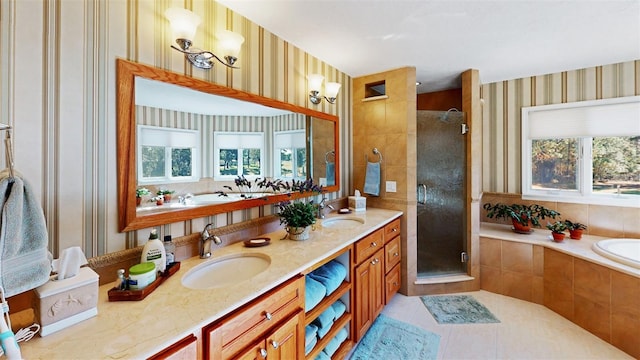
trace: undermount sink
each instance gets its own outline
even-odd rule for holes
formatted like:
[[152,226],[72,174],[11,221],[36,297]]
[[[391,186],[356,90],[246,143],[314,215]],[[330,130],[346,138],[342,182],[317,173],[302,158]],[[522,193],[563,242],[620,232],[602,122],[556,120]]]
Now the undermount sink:
[[356,227],[365,223],[364,219],[357,217],[336,217],[332,218],[325,219],[321,222],[322,227],[334,229],[348,229]]
[[246,254],[238,254],[230,255],[207,261],[189,270],[182,278],[181,282],[185,287],[193,289],[210,289],[223,287],[238,283],[248,279],[260,273],[269,267],[271,260],[269,256],[258,253],[250,253]]

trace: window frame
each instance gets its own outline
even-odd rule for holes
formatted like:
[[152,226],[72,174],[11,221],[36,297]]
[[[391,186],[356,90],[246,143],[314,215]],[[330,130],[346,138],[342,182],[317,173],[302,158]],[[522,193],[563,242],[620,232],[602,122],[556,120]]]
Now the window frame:
[[[281,178],[289,180],[295,179],[296,180],[307,180],[308,173],[301,177],[292,176],[288,177],[283,176],[281,172],[281,157],[280,151],[283,149],[288,149],[292,151],[292,169],[294,174],[298,158],[296,150],[305,148],[305,161],[308,161],[309,154],[306,153],[307,148],[306,143],[306,129],[297,129],[295,130],[291,130],[275,131],[274,134],[273,159],[273,173],[275,178]],[[288,143],[283,146],[279,145],[282,141],[275,140],[279,138],[278,137],[283,135],[300,136],[303,142],[302,147],[295,147],[292,140],[290,138]],[[306,170],[308,170],[308,165]]]
[[[199,172],[200,154],[200,130],[195,130],[145,125],[137,125],[137,132],[136,157],[141,160],[136,163],[138,184],[144,185],[189,182],[198,181],[200,176]],[[143,146],[154,146],[163,147],[165,151],[165,175],[161,177],[152,177],[146,178],[142,177],[143,172],[142,151]],[[171,175],[172,163],[172,149],[177,149],[191,148],[191,176],[181,176],[175,177]],[[173,135],[162,139],[159,135],[153,143],[144,140],[146,134],[151,131],[162,133],[170,133],[177,136],[179,144],[173,147],[171,142],[175,140]]]
[[[629,121],[633,122],[634,118],[614,119],[608,119],[606,124],[607,132],[618,129],[623,133],[630,130],[632,134],[611,135],[610,133],[600,135],[596,133],[587,135],[553,136],[557,128],[549,126],[542,129],[538,128],[535,132],[546,134],[548,138],[537,135],[534,139],[547,139],[576,138],[578,145],[576,161],[577,183],[577,190],[548,189],[544,190],[532,188],[532,142],[534,138],[530,133],[532,117],[534,115],[543,122],[554,122],[561,128],[557,118],[558,114],[564,110],[574,112],[587,112],[592,111],[596,115],[604,110],[606,106],[620,104],[624,106],[633,105],[631,115],[635,116],[635,107],[640,108],[640,96],[627,97],[528,107],[522,107],[521,112],[522,127],[521,136],[521,148],[522,152],[521,173],[522,199],[538,200],[601,205],[632,207],[640,208],[640,195],[599,194],[593,192],[593,137],[640,136],[640,124],[632,124],[632,130],[628,129]],[[554,113],[554,118],[544,119],[545,112]],[[640,119],[640,110],[636,110],[639,116],[635,119]],[[572,120],[566,120],[568,124]]]
[[[222,131],[214,131],[213,134],[214,141],[213,156],[213,161],[214,181],[225,181],[234,180],[239,176],[243,175],[247,179],[253,180],[257,178],[265,176],[265,162],[267,158],[266,156],[265,133],[261,132]],[[235,175],[220,175],[220,152],[221,148],[226,149],[238,149],[238,170],[239,174]],[[256,148],[260,149],[260,173],[256,175],[249,175],[243,174],[242,150],[247,149],[254,149]],[[248,142],[255,141],[259,136],[260,142],[259,146],[246,147],[242,147],[242,144],[237,143],[231,146],[221,143],[226,142],[219,137],[226,137],[224,136],[243,137],[245,141],[248,135],[254,137]]]

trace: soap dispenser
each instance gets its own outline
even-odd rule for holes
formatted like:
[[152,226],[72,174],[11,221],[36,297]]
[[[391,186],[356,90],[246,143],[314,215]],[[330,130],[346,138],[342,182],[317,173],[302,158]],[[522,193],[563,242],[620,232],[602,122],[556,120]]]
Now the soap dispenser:
[[141,257],[141,263],[147,262],[151,262],[155,263],[156,271],[159,272],[164,272],[166,268],[166,255],[164,245],[158,238],[157,229],[152,229],[148,240],[143,249]]

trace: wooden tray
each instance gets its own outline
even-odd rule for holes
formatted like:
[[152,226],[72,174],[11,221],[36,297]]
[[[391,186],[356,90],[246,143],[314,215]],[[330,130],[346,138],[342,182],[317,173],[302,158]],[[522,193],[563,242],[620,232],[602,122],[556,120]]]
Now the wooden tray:
[[161,284],[167,279],[178,271],[180,267],[180,262],[175,262],[168,265],[165,271],[150,284],[141,290],[119,290],[114,287],[108,291],[108,301],[137,301],[142,300],[151,293]]

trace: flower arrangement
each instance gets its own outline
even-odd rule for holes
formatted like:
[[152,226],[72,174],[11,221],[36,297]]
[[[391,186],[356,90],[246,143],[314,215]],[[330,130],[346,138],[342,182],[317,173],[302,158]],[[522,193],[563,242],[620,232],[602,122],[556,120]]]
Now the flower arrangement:
[[553,223],[547,223],[546,227],[554,233],[561,234],[565,234],[563,233],[567,230],[567,226],[565,222],[561,221],[557,221]]
[[136,189],[136,197],[140,198],[141,197],[146,195],[150,195],[152,193],[146,188],[143,187],[141,188]]
[[[265,177],[263,178],[258,177],[253,181],[247,179],[244,175],[240,175],[233,180],[241,197],[246,199],[263,197],[265,192],[271,192],[276,193],[285,188],[287,184],[282,179],[272,180]],[[221,190],[216,192],[219,196],[228,197],[227,192]],[[235,191],[231,186],[226,185],[222,187],[231,191]]]
[[548,209],[538,204],[525,205],[521,204],[514,204],[508,205],[500,203],[493,204],[489,203],[485,203],[483,207],[487,212],[487,218],[496,218],[511,219],[515,229],[517,230],[524,231],[529,231],[531,225],[538,227],[541,227],[539,220],[547,218],[554,219],[560,215],[557,211]]
[[572,222],[569,220],[565,220],[565,223],[570,234],[570,238],[576,240],[577,240],[581,239],[583,232],[583,231],[587,229],[587,226],[581,223],[577,222]]

